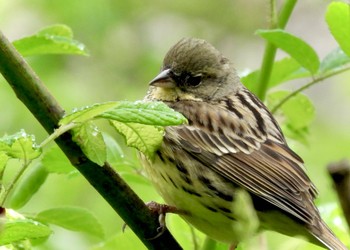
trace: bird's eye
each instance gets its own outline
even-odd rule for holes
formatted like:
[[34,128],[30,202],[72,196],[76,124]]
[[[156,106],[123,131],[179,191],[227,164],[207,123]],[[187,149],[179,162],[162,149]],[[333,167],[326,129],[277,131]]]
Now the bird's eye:
[[199,75],[195,76],[190,76],[188,77],[186,82],[188,86],[196,87],[197,86],[201,83],[202,79],[202,75]]

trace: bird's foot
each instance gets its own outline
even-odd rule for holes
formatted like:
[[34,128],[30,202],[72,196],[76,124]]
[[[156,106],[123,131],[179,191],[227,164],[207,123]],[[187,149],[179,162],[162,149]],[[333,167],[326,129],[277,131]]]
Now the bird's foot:
[[[149,209],[152,212],[158,215],[159,226],[157,229],[157,235],[151,238],[148,239],[150,240],[155,239],[162,235],[166,229],[166,223],[165,219],[167,213],[172,213],[182,215],[188,215],[189,213],[183,210],[179,209],[174,206],[172,206],[164,204],[160,204],[156,202],[152,201],[150,201],[145,204]],[[122,227],[122,231],[124,232],[127,226],[126,222]]]
[[151,202],[147,202],[146,205],[152,212],[158,214],[159,227],[157,229],[158,234],[151,238],[149,239],[155,239],[162,235],[166,229],[166,222],[165,218],[167,213],[172,213],[181,215],[185,215],[189,213],[185,211],[177,208],[174,206],[172,206],[164,204],[160,204],[156,202],[152,201]]

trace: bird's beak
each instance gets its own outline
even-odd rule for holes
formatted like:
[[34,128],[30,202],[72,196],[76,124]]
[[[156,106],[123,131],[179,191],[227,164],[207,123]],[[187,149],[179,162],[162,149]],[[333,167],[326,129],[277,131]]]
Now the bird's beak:
[[174,88],[176,85],[173,79],[171,78],[170,73],[170,69],[165,69],[156,76],[149,84],[152,86],[160,87],[165,88]]

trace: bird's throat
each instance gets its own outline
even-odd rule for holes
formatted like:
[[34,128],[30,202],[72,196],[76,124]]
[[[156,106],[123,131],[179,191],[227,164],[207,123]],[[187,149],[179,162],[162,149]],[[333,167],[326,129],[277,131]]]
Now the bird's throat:
[[189,93],[186,93],[177,88],[167,88],[157,87],[153,87],[149,92],[149,98],[154,100],[165,101],[170,101],[189,100],[199,101],[203,100],[201,98],[197,98]]

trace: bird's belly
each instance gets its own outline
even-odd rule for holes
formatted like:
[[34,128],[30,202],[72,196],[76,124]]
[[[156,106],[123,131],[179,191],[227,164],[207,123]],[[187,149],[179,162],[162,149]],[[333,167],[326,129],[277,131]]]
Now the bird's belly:
[[[186,212],[186,215],[179,215],[196,228],[212,238],[219,241],[229,243],[229,244],[238,242],[239,236],[235,234],[235,229],[239,223],[234,217],[234,213],[231,211],[234,202],[233,197],[235,191],[231,185],[216,187],[214,185],[215,180],[204,173],[203,174],[208,179],[200,181],[200,177],[196,178],[188,172],[187,177],[174,166],[166,165],[161,160],[157,159],[152,163],[143,160],[145,169],[152,183],[168,205],[175,206],[176,208]],[[226,193],[219,191],[221,188],[227,189]],[[220,182],[221,186],[226,183]]]

